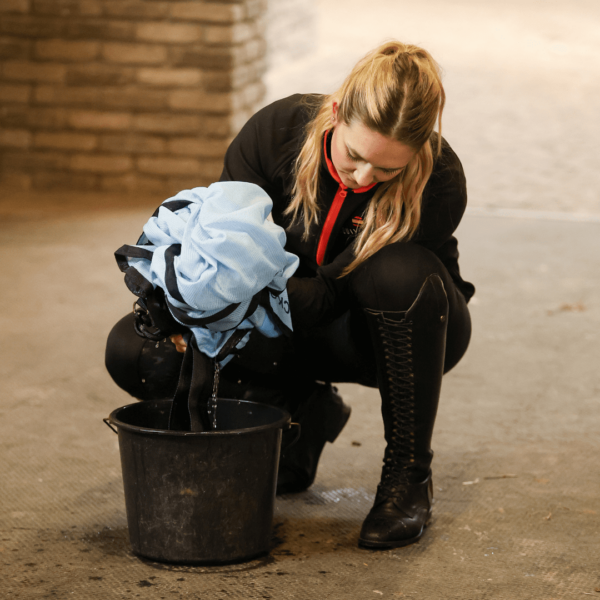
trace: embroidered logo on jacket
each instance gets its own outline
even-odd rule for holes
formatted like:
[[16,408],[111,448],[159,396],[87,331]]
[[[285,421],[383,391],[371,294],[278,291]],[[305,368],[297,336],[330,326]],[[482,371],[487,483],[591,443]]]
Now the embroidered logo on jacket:
[[346,227],[342,229],[342,234],[349,236],[355,236],[359,233],[360,228],[363,224],[363,217],[359,216],[354,216],[351,221],[352,227]]

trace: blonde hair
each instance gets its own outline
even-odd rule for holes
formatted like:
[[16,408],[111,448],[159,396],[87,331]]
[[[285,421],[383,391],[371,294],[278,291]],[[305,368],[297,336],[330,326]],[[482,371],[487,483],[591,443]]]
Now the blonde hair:
[[302,216],[306,239],[311,224],[318,221],[318,202],[319,178],[323,149],[323,134],[332,127],[333,103],[338,103],[338,120],[349,125],[355,120],[380,134],[405,144],[415,150],[415,155],[404,169],[390,181],[382,182],[369,204],[355,248],[356,258],[344,271],[346,275],[387,244],[412,238],[420,222],[422,193],[433,169],[434,155],[432,136],[436,121],[439,133],[435,145],[435,158],[441,153],[441,118],[445,102],[445,94],[438,65],[427,51],[416,46],[390,41],[373,50],[358,62],[336,93],[324,97],[315,117],[307,126],[306,138],[295,164],[295,182],[292,201],[286,210],[295,223]]

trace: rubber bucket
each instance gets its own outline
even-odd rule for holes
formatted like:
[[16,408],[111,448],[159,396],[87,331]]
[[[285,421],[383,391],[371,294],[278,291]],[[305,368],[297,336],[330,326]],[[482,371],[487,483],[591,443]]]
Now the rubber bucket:
[[217,429],[203,432],[168,431],[168,423],[171,401],[149,401],[128,405],[113,411],[105,422],[115,427],[118,434],[130,542],[134,553],[156,561],[189,564],[217,564],[249,560],[270,550],[278,464],[283,429],[291,427],[289,414],[279,408],[247,401],[219,399],[217,403]]

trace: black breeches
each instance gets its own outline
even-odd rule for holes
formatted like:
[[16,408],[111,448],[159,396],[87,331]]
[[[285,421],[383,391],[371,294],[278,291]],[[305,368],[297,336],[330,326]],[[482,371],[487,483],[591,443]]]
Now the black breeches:
[[350,274],[349,291],[351,295],[351,309],[329,325],[295,332],[298,367],[315,379],[339,382],[353,382],[377,388],[375,366],[363,308],[379,311],[407,311],[411,306],[428,276],[438,274],[442,280],[448,298],[449,308],[444,369],[446,373],[455,366],[466,352],[471,334],[471,321],[465,298],[456,287],[447,270],[435,254],[419,245],[411,243],[394,243],[383,248]]
[[[234,384],[231,390],[223,393],[241,397],[244,384],[270,387],[288,384],[297,385],[302,381],[354,382],[377,388],[376,368],[363,309],[382,311],[407,311],[415,300],[426,278],[435,273],[442,279],[449,303],[449,310],[444,373],[454,367],[465,353],[470,339],[471,327],[469,312],[464,298],[455,286],[443,264],[431,251],[413,243],[397,243],[386,246],[349,275],[347,292],[350,296],[350,309],[327,326],[309,328],[297,327],[294,332],[292,347],[282,361],[278,372],[268,369],[262,373],[251,374],[243,354],[224,367],[221,378]],[[106,366],[118,385],[137,398],[150,399],[173,396],[176,386],[182,357],[169,341],[157,343],[140,339],[133,330],[133,315],[128,315],[117,324],[109,336],[106,353]],[[258,350],[250,353],[255,364],[265,344],[258,344]],[[242,386],[235,391],[235,386],[239,381]]]

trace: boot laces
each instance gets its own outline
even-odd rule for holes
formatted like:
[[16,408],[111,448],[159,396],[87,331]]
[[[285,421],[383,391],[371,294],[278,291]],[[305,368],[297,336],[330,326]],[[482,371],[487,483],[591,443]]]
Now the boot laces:
[[409,482],[410,469],[414,466],[415,458],[415,398],[412,344],[412,322],[406,320],[398,321],[390,320],[381,313],[378,317],[378,326],[383,346],[387,380],[380,383],[385,389],[388,399],[389,414],[391,421],[387,426],[388,430],[387,440],[388,444],[385,453],[381,480],[377,492],[384,497],[399,496]]

